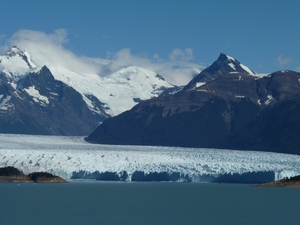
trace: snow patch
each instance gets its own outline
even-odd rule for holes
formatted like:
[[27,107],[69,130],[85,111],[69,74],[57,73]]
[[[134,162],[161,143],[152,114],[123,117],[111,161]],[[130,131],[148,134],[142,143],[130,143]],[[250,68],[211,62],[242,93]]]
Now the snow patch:
[[30,54],[26,51],[23,52],[26,57],[28,62],[32,68],[35,68],[36,66],[31,59],[31,58]]
[[240,66],[250,75],[255,75],[250,68],[240,63]]
[[95,106],[91,100],[87,97],[84,95],[83,94],[83,99],[86,103],[89,109],[94,112],[98,114],[102,114],[101,110],[99,108],[95,107]]
[[227,64],[234,70],[236,70],[235,65],[232,63]]
[[265,101],[265,105],[269,105],[273,100],[273,99],[272,95],[268,95],[267,98],[269,99]]
[[196,88],[202,86],[206,84],[205,82],[197,82],[196,84]]
[[17,89],[17,84],[13,82],[8,82],[16,91]]
[[282,73],[288,73],[290,71],[288,70],[281,70]]
[[209,92],[207,90],[201,89],[197,89],[197,91],[205,92]]
[[236,60],[232,57],[227,55],[226,55],[227,59],[234,61]]
[[259,78],[266,77],[271,77],[271,74],[269,73],[258,73],[260,74],[256,73],[255,72],[255,77],[259,79]]
[[43,103],[49,104],[49,100],[46,96],[40,95],[39,91],[37,89],[36,90],[34,86],[32,86],[26,89],[24,88],[25,91],[31,96],[32,96],[34,101],[38,103],[42,103],[40,104],[44,105]]
[[7,96],[7,97],[3,99],[4,96],[2,94],[0,97],[1,98],[0,109],[0,110],[5,111],[6,111],[12,107],[14,105],[10,103],[9,104],[9,100],[11,99],[11,96]]

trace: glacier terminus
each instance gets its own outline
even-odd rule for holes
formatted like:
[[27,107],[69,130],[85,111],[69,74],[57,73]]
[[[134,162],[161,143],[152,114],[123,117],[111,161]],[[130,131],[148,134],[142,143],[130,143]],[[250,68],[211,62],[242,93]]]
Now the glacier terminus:
[[84,141],[84,137],[78,136],[44,136],[28,135],[0,134],[0,167],[13,166],[21,170],[26,174],[33,172],[49,172],[69,180],[78,179],[130,181],[171,181],[235,183],[259,183],[277,180],[286,177],[293,176],[300,173],[300,156],[295,155],[267,152],[244,151],[198,148],[165,147],[157,146],[101,145],[90,144]]

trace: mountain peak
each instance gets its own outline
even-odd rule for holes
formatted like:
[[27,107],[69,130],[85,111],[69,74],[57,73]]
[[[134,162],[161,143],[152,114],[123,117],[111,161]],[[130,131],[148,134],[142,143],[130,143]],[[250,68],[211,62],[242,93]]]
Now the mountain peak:
[[12,57],[17,55],[21,55],[21,56],[25,55],[25,52],[21,50],[21,49],[14,45],[11,49],[7,51],[5,55],[8,57]]
[[218,57],[217,61],[221,62],[222,61],[233,61],[233,62],[237,60],[232,57],[224,53],[220,53],[219,57]]
[[218,67],[227,67],[227,70],[226,68],[222,68],[226,70],[223,72],[234,73],[245,73],[250,75],[254,75],[255,73],[248,67],[244,65],[234,58],[224,53],[221,53],[218,58],[210,67],[215,66],[217,66],[213,64],[216,64],[220,66]]
[[234,58],[224,53],[221,53],[216,61],[213,62],[210,66],[205,69],[193,79],[189,82],[189,84],[182,90],[191,90],[196,88],[204,84],[217,78],[222,75],[229,74],[238,74],[236,73],[250,75],[254,76],[255,74],[250,68],[244,65]]
[[31,58],[28,52],[22,50],[16,46],[14,45],[6,54],[7,58],[12,57],[18,56],[25,61],[29,68],[31,69],[35,67],[36,67],[32,61],[31,62]]
[[31,70],[36,67],[34,63],[32,62],[30,54],[27,52],[22,50],[16,46],[14,46],[8,50],[4,56],[0,56],[0,66],[2,71],[6,70],[13,74],[17,76],[20,75],[28,73]]

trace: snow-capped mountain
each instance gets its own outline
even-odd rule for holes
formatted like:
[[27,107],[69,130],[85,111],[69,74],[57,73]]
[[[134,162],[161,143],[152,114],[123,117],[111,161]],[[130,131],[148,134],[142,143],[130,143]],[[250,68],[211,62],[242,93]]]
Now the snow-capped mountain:
[[[44,114],[51,109],[51,116],[56,111],[56,107],[71,114],[76,111],[78,120],[74,116],[72,123],[78,123],[82,125],[84,123],[83,118],[94,118],[86,122],[90,127],[85,129],[78,128],[77,133],[75,128],[65,132],[65,126],[51,131],[47,131],[43,129],[42,133],[57,134],[83,134],[94,128],[106,118],[119,114],[131,108],[140,101],[148,99],[157,96],[169,88],[173,88],[174,86],[165,81],[161,76],[152,71],[137,67],[128,67],[120,70],[110,76],[105,77],[101,77],[97,74],[93,74],[87,73],[83,74],[60,67],[47,66],[47,62],[40,66],[29,53],[14,46],[4,56],[0,56],[1,87],[0,96],[1,96],[0,103],[2,120],[5,121],[6,126],[1,125],[1,118],[0,121],[0,131],[5,132],[10,123],[15,124],[18,120],[13,116],[15,113],[24,114],[27,108],[26,118],[35,124],[33,130],[40,133],[37,123],[33,117],[28,115],[35,115],[37,120],[42,117],[38,113]],[[62,95],[67,90],[72,93],[67,100],[67,95]],[[23,132],[27,131],[18,129],[13,133]],[[22,105],[22,108],[18,108],[18,104]],[[26,123],[22,119],[20,124]],[[64,99],[64,105],[62,105],[62,99]],[[80,109],[77,108],[80,101]],[[29,112],[33,110],[37,113]],[[26,104],[31,107],[25,107]],[[69,104],[68,109],[65,106]],[[55,126],[60,127],[57,123]]]
[[156,97],[166,89],[174,86],[164,80],[163,78],[152,71],[138,67],[132,66],[120,70],[106,77],[101,77],[95,74],[78,74],[75,72],[59,68],[49,68],[54,75],[55,79],[59,80],[72,87],[81,94],[89,107],[91,103],[86,97],[86,95],[91,95],[95,97],[100,101],[105,104],[105,110],[109,115],[114,116],[131,108],[139,102],[139,101],[148,99],[154,97]]
[[138,67],[133,66],[122,69],[107,77],[101,77],[96,74],[79,74],[64,68],[55,68],[47,65],[47,61],[42,65],[35,65],[32,60],[30,55],[25,51],[20,50],[18,47],[14,46],[5,55],[0,57],[0,70],[7,72],[11,76],[20,76],[25,75],[32,71],[37,72],[44,66],[47,66],[53,75],[55,79],[61,81],[74,89],[81,94],[84,100],[91,109],[94,111],[91,100],[86,96],[94,96],[100,101],[105,104],[106,113],[113,116],[131,108],[139,101],[148,99],[157,96],[166,89],[174,86],[165,81],[162,76],[159,75],[152,71]]
[[0,56],[0,69],[9,73],[14,76],[23,75],[27,73],[32,69],[36,67],[34,63],[32,61],[30,56],[28,52],[24,51],[22,51],[14,45],[4,56]]
[[97,124],[109,116],[102,108],[103,104],[96,99],[93,99],[94,106],[98,109],[100,113],[95,113],[89,109],[82,97],[76,90],[60,81],[55,80],[53,76],[47,67],[43,67],[37,72],[31,72],[22,78],[16,79],[9,83],[10,78],[17,78],[7,73],[1,73],[0,94],[0,132],[5,133],[47,134],[51,134],[72,135],[70,134],[82,135],[89,132]]
[[235,59],[222,53],[213,64],[204,70],[196,77],[182,90],[172,95],[162,96],[142,102],[131,109],[115,117],[106,120],[92,133],[85,139],[88,141],[105,144],[151,145],[220,148],[272,151],[287,153],[299,154],[300,144],[300,118],[299,114],[300,102],[300,73],[288,70],[275,72],[265,76],[258,76],[245,66]]
[[203,85],[204,84],[219,77],[220,76],[226,74],[245,74],[255,76],[255,73],[248,67],[241,63],[237,60],[234,58],[223,53],[221,53],[216,61],[211,65],[202,71],[187,84],[184,88],[184,90],[191,90]]

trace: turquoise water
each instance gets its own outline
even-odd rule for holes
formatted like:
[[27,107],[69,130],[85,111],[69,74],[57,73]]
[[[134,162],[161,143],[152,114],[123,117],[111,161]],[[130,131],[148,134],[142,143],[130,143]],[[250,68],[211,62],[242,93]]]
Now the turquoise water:
[[22,184],[6,183],[0,184],[0,225],[11,224],[15,225],[68,224],[76,225],[81,224],[100,224],[107,225],[126,224],[130,225],[163,224],[199,224],[203,225],[210,224],[214,225],[223,224],[238,225],[255,224],[269,225],[284,224],[297,224],[300,220],[299,207],[300,197],[300,189],[257,187],[253,187],[249,185],[225,184],[173,183],[161,183],[155,182],[151,183],[117,182],[73,182],[65,184]]

